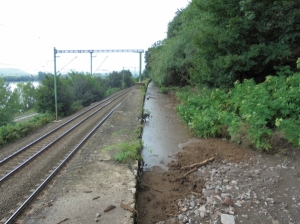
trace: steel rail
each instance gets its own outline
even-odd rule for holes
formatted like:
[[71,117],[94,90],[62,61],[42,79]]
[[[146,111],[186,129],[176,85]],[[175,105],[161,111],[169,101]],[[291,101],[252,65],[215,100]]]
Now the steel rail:
[[120,103],[110,111],[94,128],[81,140],[78,144],[69,154],[47,178],[43,181],[41,185],[38,186],[36,190],[32,193],[14,213],[6,220],[5,224],[9,224],[13,222],[18,216],[34,198],[45,186],[55,175],[65,164],[75,153],[83,144],[103,123],[115,110],[121,103]]
[[88,119],[101,110],[112,102],[113,101],[109,101],[103,106],[97,110],[95,111],[87,117],[79,122],[69,129],[62,134],[57,138],[41,149],[26,160],[12,170],[0,179],[0,184],[11,175],[17,171],[28,163],[39,155],[46,150],[55,143],[73,130]]
[[[2,160],[0,161],[0,165],[4,164],[6,162],[14,157],[28,148],[37,143],[43,139],[69,123],[83,115],[101,104],[119,95],[121,95],[125,92],[130,91],[133,87],[127,89],[117,93],[109,97],[94,105],[88,109],[75,116],[69,120],[50,131],[44,135],[38,138],[32,142],[23,147],[17,151],[8,156]],[[1,182],[2,178],[0,181]]]
[[[109,101],[101,107],[85,118],[77,123],[54,140],[45,146],[37,152],[27,159],[20,164],[12,170],[5,175],[0,179],[0,184],[6,179],[13,174],[23,167],[28,163],[39,155],[46,150],[55,143],[66,135],[88,119],[108,105],[113,101],[124,95],[126,93],[130,91],[131,89],[126,90],[128,91],[123,91],[119,94],[114,95],[117,96],[116,98]],[[107,101],[106,99],[104,102]],[[99,106],[100,104],[96,105]]]

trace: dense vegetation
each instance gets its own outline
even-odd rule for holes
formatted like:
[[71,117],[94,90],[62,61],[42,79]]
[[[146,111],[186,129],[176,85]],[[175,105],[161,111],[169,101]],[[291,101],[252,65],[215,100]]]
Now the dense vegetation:
[[[13,91],[10,90],[9,85],[0,78],[0,93],[1,97],[0,102],[0,146],[24,136],[35,129],[54,119],[55,111],[54,76],[51,74],[40,73],[38,77],[42,79],[41,84],[36,89],[30,82],[24,83],[18,83],[17,88]],[[120,72],[113,72],[105,77],[73,72],[67,75],[59,75],[56,77],[57,89],[57,94],[58,116],[63,117],[71,114],[82,108],[102,99],[107,96],[122,89],[133,86],[136,81],[129,70],[124,70]],[[39,112],[41,114],[27,122],[15,123],[13,121],[15,117],[21,114],[29,112]]]
[[[57,92],[58,116],[66,116],[76,111],[81,108],[89,105],[94,102],[98,101],[111,94],[125,88],[133,86],[135,81],[130,71],[124,71],[118,72],[112,72],[107,77],[95,76],[87,74],[73,72],[65,76],[58,75],[56,78],[57,86]],[[54,89],[53,74],[47,74],[42,81],[42,85],[37,90],[37,100],[36,107],[38,112],[51,112],[55,111],[55,105]]]
[[181,103],[177,108],[178,112],[183,119],[192,129],[197,136],[204,137],[216,136],[217,137],[228,137],[232,140],[238,143],[249,141],[254,148],[258,149],[267,150],[271,147],[270,140],[272,135],[277,132],[280,132],[282,136],[295,145],[300,147],[300,116],[300,101],[299,97],[300,91],[300,72],[288,77],[278,76],[280,77],[268,76],[265,82],[257,84],[252,80],[246,80],[242,83],[237,81],[234,86],[230,91],[225,91],[221,89],[211,89],[207,88],[199,89],[189,89],[185,88],[177,93],[177,97],[180,99]]
[[20,138],[25,136],[40,127],[52,121],[53,119],[53,115],[49,114],[39,114],[23,122],[13,123],[9,123],[5,125],[0,127],[0,147],[5,145],[10,142],[12,142]]
[[231,88],[236,80],[241,81],[252,78],[257,82],[263,82],[266,76],[275,74],[287,68],[296,71],[295,63],[300,54],[300,22],[298,16],[300,12],[300,2],[296,0],[265,1],[243,0],[194,0],[184,9],[178,10],[173,20],[169,23],[166,39],[156,42],[145,54],[147,69],[151,74],[152,79],[160,85],[184,85],[188,84],[195,85],[204,84],[213,87]]
[[[178,10],[173,20],[169,23],[166,38],[157,42],[150,47],[145,54],[146,68],[154,82],[161,86],[186,86],[176,94],[182,103],[177,109],[181,117],[186,121],[197,136],[206,137],[214,136],[227,137],[236,142],[249,141],[254,148],[267,150],[271,147],[270,139],[274,133],[278,133],[296,146],[300,146],[300,132],[299,123],[300,101],[297,96],[300,92],[300,75],[299,70],[300,44],[300,2],[296,0],[274,0],[266,1],[244,0],[192,0],[186,8]],[[298,58],[298,69],[296,62]]]
[[1,94],[0,103],[0,126],[4,125],[13,119],[15,113],[16,114],[18,112],[19,108],[18,99],[18,95],[17,97],[16,93],[10,91],[9,85],[5,83],[3,79],[0,79],[0,96]]

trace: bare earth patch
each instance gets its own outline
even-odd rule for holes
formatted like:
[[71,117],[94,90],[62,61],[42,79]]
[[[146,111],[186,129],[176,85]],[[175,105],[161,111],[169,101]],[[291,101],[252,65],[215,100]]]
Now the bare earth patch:
[[[292,224],[300,223],[300,188],[299,149],[294,148],[279,137],[272,139],[273,150],[271,154],[253,151],[218,138],[198,139],[192,137],[178,145],[182,150],[174,155],[171,149],[163,148],[170,151],[169,156],[174,159],[168,163],[168,171],[156,164],[150,170],[147,164],[145,171],[139,179],[137,201],[138,216],[137,223],[141,224],[160,223],[212,223],[217,224],[222,223],[269,223],[273,224],[286,223]],[[159,116],[166,117],[174,113],[174,108],[177,102],[172,96],[168,96],[168,107],[163,96],[156,95],[156,103],[164,106],[166,115]],[[213,157],[211,162],[197,168],[183,169],[184,167],[203,162]],[[175,139],[180,138],[181,133],[177,135],[176,129],[169,130]],[[161,146],[166,139],[162,135],[160,141],[156,141],[156,145]],[[155,118],[156,109],[149,112]],[[182,124],[177,124],[177,129],[181,129]],[[150,87],[152,94],[156,87]],[[168,124],[162,124],[163,128]],[[150,117],[149,123],[153,122]],[[172,101],[173,106],[169,107]]]
[[[236,223],[300,223],[299,213],[300,209],[300,183],[299,162],[284,159],[261,153],[250,151],[236,145],[217,139],[200,139],[190,141],[182,145],[183,150],[176,155],[177,160],[169,163],[169,171],[163,171],[157,168],[146,172],[141,177],[137,203],[139,215],[138,223],[156,223],[160,221],[166,221],[166,223],[205,223],[210,220],[214,223],[227,223],[220,220],[224,214],[234,217]],[[190,171],[180,168],[204,161],[213,157],[214,161],[181,178]],[[223,203],[227,197],[232,200],[232,204]]]
[[[152,135],[144,137],[155,144],[149,148],[145,155],[154,166],[147,164],[146,169],[138,180],[136,198],[136,204],[134,199],[135,184],[136,180],[131,167],[127,165],[116,164],[113,159],[113,152],[103,152],[101,148],[124,140],[126,135],[114,135],[122,130],[130,136],[139,125],[137,118],[142,107],[142,102],[140,92],[134,92],[119,108],[103,127],[99,129],[93,138],[89,140],[69,164],[51,184],[19,219],[20,223],[133,223],[134,212],[127,211],[120,205],[121,199],[124,204],[135,206],[138,213],[136,221],[139,224],[162,223],[210,223],[214,224],[227,223],[264,223],[277,224],[282,223],[295,224],[300,223],[300,188],[299,149],[292,147],[278,136],[272,140],[274,148],[271,155],[252,151],[220,139],[195,139],[184,124],[180,122],[173,107],[178,103],[173,96],[160,94],[158,89],[150,87],[153,94],[148,101],[154,103],[150,113],[150,117],[145,126],[150,126]],[[202,162],[210,158],[215,160],[195,169],[180,169],[183,167]],[[43,129],[46,133],[57,124],[50,124]],[[8,155],[9,151],[7,146],[1,150]],[[116,206],[107,212],[103,212],[110,206]],[[27,142],[31,136],[21,140]],[[159,138],[153,137],[158,132]],[[161,154],[154,151],[160,149]],[[40,133],[34,133],[33,137]]]

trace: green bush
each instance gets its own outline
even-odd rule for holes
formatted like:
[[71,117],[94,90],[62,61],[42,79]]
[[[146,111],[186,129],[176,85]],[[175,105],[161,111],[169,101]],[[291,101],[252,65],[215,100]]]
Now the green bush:
[[119,149],[115,155],[115,157],[114,157],[117,162],[121,162],[124,163],[133,160],[141,160],[140,151],[140,150],[142,147],[141,141],[136,141],[134,142],[127,142],[121,143],[118,145]]
[[167,94],[168,92],[168,88],[164,86],[160,87],[160,92],[163,94]]
[[136,128],[133,132],[131,130],[127,129],[121,129],[113,134],[113,136],[118,136],[124,139],[123,141],[112,145],[106,146],[106,147],[102,149],[105,151],[109,151],[113,150],[114,158],[117,162],[125,163],[127,162],[131,162],[137,160],[141,161],[142,159],[141,155],[140,154],[140,150],[142,149],[143,145],[142,141],[138,138],[142,134],[140,128]]
[[13,142],[27,135],[31,132],[46,124],[51,122],[53,120],[53,116],[49,114],[39,114],[24,122],[13,123],[3,126],[0,127],[0,147],[1,147],[11,142]]
[[129,162],[133,160],[138,160],[140,161],[142,159],[140,155],[140,151],[142,148],[142,142],[139,140],[130,140],[132,141],[127,141],[118,143],[113,145],[108,146],[103,149],[104,151],[108,151],[115,150],[115,153],[114,158],[117,162],[126,163],[124,162]]
[[185,88],[182,92],[177,92],[176,96],[182,103],[176,107],[179,114],[182,118],[190,127],[194,131],[195,135],[200,137],[225,136],[228,134],[233,141],[240,142],[246,137],[253,145],[257,149],[267,150],[271,147],[270,142],[270,138],[275,130],[281,132],[287,140],[296,146],[300,146],[300,130],[299,126],[300,100],[298,96],[300,92],[300,73],[296,73],[288,77],[280,76],[268,76],[265,82],[257,84],[252,80],[246,80],[242,83],[236,82],[234,86],[230,91],[226,92],[224,90],[204,88],[200,90],[194,90]]
[[105,96],[109,96],[115,93],[120,91],[122,89],[118,88],[110,88],[106,91]]
[[81,101],[76,101],[72,103],[71,107],[71,111],[74,113],[78,111],[83,108]]

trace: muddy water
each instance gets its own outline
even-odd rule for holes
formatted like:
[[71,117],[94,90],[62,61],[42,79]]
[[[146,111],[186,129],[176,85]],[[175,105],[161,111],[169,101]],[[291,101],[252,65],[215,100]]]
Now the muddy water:
[[145,99],[144,110],[150,112],[150,118],[145,122],[142,139],[144,143],[144,148],[142,152],[142,156],[144,161],[144,170],[149,170],[153,168],[160,168],[167,171],[167,164],[174,159],[173,155],[180,150],[179,144],[185,142],[192,137],[188,127],[181,122],[175,110],[175,99],[165,94],[160,93],[160,89],[151,82],[148,87]]

